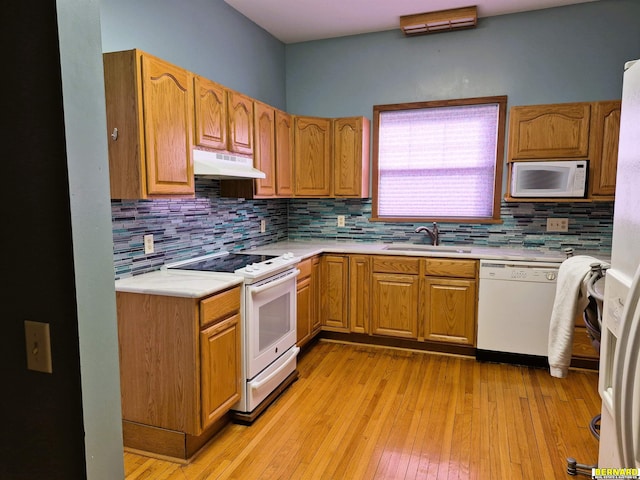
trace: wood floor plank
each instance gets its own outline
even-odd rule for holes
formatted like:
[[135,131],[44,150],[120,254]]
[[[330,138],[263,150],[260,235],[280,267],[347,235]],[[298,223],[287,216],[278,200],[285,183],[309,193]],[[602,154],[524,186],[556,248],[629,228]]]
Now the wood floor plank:
[[189,464],[185,465],[126,452],[124,457],[126,480],[329,479],[369,480],[454,479],[502,480],[507,479],[566,479],[566,455],[574,456],[584,464],[597,459],[598,444],[587,427],[600,404],[597,388],[597,372],[571,370],[566,379],[553,379],[544,369],[480,362],[468,358],[395,349],[320,341],[299,358],[300,377],[250,426],[230,424],[220,431]]

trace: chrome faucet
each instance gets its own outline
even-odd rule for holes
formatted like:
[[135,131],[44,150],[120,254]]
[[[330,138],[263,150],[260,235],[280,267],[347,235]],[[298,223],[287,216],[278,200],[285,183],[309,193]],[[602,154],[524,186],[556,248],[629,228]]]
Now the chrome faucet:
[[425,232],[430,238],[433,246],[437,246],[440,242],[439,235],[439,230],[436,222],[433,222],[433,226],[431,230],[427,227],[423,226],[416,228],[415,233]]

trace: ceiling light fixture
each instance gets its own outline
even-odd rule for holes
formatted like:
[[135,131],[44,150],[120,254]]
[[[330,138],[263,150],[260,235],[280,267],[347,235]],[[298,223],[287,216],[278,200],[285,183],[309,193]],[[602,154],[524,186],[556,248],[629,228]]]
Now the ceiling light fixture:
[[470,6],[461,8],[437,11],[433,12],[401,16],[400,19],[400,27],[406,36],[413,36],[462,29],[475,28],[477,24],[477,6]]

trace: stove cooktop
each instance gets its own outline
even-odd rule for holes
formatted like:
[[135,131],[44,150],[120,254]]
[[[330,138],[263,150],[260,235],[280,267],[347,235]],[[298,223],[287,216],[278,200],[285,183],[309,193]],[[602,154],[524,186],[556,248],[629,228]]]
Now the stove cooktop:
[[250,284],[292,268],[302,260],[289,252],[279,256],[269,255],[259,255],[248,253],[239,253],[219,252],[200,257],[165,265],[164,269],[199,271],[204,272],[239,275],[245,278],[245,283]]
[[267,262],[277,256],[265,255],[241,254],[231,253],[230,254],[216,257],[206,258],[199,260],[195,259],[192,263],[186,263],[176,267],[168,267],[171,268],[178,268],[182,270],[190,270],[214,272],[227,273],[234,273],[238,270],[255,263],[260,263]]

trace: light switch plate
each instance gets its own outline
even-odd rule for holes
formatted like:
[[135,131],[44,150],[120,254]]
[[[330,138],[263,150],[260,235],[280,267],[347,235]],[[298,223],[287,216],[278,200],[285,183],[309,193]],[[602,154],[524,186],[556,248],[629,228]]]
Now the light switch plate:
[[25,320],[25,329],[26,351],[27,357],[27,367],[29,370],[38,371],[46,373],[52,373],[51,348],[50,341],[49,324],[47,323]]

